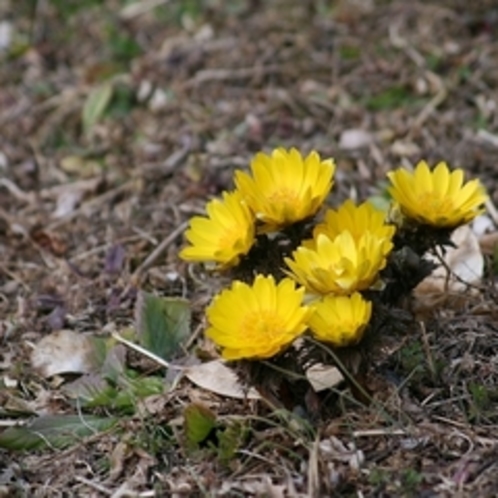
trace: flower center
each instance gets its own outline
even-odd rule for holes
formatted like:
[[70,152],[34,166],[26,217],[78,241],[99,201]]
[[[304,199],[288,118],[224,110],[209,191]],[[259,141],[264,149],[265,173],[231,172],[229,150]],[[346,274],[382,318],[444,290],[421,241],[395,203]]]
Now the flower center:
[[262,310],[264,311],[255,312],[248,314],[243,321],[241,329],[242,333],[245,335],[248,342],[252,340],[259,342],[265,339],[266,337],[269,342],[275,339],[280,339],[284,329],[281,318],[273,311],[269,310]]
[[283,206],[286,208],[293,208],[299,204],[299,197],[296,191],[292,189],[286,188],[282,188],[275,191],[268,197],[270,203],[276,206]]
[[454,210],[454,206],[451,198],[446,197],[444,198],[439,198],[431,192],[427,192],[422,194],[418,197],[418,202],[421,210],[425,213],[430,214],[433,216],[436,214],[449,214]]

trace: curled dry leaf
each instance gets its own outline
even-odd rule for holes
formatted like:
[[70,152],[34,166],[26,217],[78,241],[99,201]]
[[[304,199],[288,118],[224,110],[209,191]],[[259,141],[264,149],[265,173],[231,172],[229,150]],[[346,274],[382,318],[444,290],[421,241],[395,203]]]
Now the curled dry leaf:
[[350,129],[348,130],[344,130],[341,135],[339,141],[339,148],[343,150],[354,150],[369,146],[373,142],[373,138],[372,134],[364,130],[360,129]]
[[88,373],[96,369],[99,356],[97,353],[95,340],[90,336],[75,332],[67,329],[63,329],[55,332],[43,338],[36,346],[31,355],[31,361],[32,367],[38,371],[43,377],[50,377],[58,374],[69,373]]
[[0,23],[0,52],[6,51],[10,46],[12,42],[13,36],[13,26],[11,22],[3,19]]
[[414,142],[405,140],[396,140],[391,146],[391,151],[395,156],[402,157],[408,157],[415,156],[420,153],[420,148]]
[[335,387],[344,380],[343,376],[335,366],[328,365],[316,364],[311,367],[306,371],[306,375],[314,390],[318,392]]
[[[96,193],[103,182],[100,177],[99,177],[76,181],[68,185],[51,192],[57,196],[55,211],[51,214],[53,218],[58,219],[66,217],[79,207],[80,203],[86,198]],[[45,196],[49,197],[49,192],[45,192]]]
[[[224,480],[219,491],[219,496],[264,496],[270,498],[283,498],[287,496],[305,496],[295,493],[297,492],[286,493],[286,486],[281,484],[274,484],[271,477],[267,474],[262,472],[253,474],[241,480],[230,480],[228,479]],[[305,495],[310,497],[310,494]]]
[[346,444],[332,435],[330,438],[321,440],[319,444],[319,449],[321,457],[326,461],[335,461],[347,463],[353,470],[359,470],[365,461],[365,456],[362,450],[356,448],[355,444],[353,442]]
[[494,255],[497,247],[498,247],[498,231],[494,231],[496,232],[487,233],[480,237],[479,241],[481,250],[485,254],[490,255]]
[[126,252],[124,247],[120,244],[114,244],[107,252],[105,258],[104,271],[109,274],[118,274],[122,271],[126,257]]
[[[468,292],[470,285],[478,285],[482,278],[484,267],[484,260],[477,237],[467,224],[453,231],[451,238],[456,247],[448,247],[441,257],[446,265],[442,265],[434,255],[426,255],[438,265],[434,272],[421,282],[414,290],[414,295],[418,305],[425,306],[430,306],[437,302],[441,296],[449,294],[460,294]],[[452,272],[448,276],[448,269]]]
[[494,231],[495,225],[492,218],[486,214],[482,214],[484,215],[477,216],[472,223],[472,230],[478,238],[481,238],[484,234],[489,233]]
[[54,256],[58,257],[62,257],[66,253],[67,249],[67,245],[60,235],[56,233],[47,231],[41,228],[34,228],[30,233],[31,240],[35,243],[41,248],[52,254]]
[[[60,168],[65,172],[83,179],[87,179],[94,182],[98,180],[97,176],[101,175],[103,168],[101,164],[96,159],[90,159],[76,155],[69,155],[64,157],[60,161]],[[77,185],[80,182],[76,182]]]
[[108,81],[92,89],[89,93],[82,109],[82,123],[85,134],[90,135],[94,127],[103,116],[112,98],[114,91],[113,83]]
[[222,396],[239,399],[258,399],[261,397],[253,387],[246,392],[244,388],[239,381],[234,371],[227,367],[225,363],[220,360],[203,363],[198,365],[190,366],[184,371],[186,377],[197,386]]

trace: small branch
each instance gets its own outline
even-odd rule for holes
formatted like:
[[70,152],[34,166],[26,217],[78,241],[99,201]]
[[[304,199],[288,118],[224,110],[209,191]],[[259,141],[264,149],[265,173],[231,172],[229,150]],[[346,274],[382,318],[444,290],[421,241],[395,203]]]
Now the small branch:
[[85,478],[81,476],[75,476],[75,480],[103,494],[108,496],[112,496],[113,492],[107,488],[100,484]]
[[286,70],[285,66],[278,64],[271,64],[273,65],[262,66],[258,66],[236,69],[208,69],[198,71],[192,79],[186,82],[186,88],[195,87],[210,82],[220,82],[241,80],[259,76],[259,77],[264,76],[282,73]]
[[436,94],[424,107],[416,118],[411,128],[410,133],[419,130],[427,120],[435,111],[446,99],[448,95],[447,89],[443,86]]
[[433,253],[439,262],[444,267],[447,272],[445,283],[445,291],[448,291],[450,277],[452,277],[459,282],[468,287],[479,291],[483,291],[483,287],[466,281],[451,269],[448,264],[444,259],[444,258],[437,249],[433,249]]
[[437,374],[432,354],[427,335],[425,324],[423,321],[420,321],[419,324],[421,331],[423,348],[426,356],[429,369],[433,380],[437,379],[436,378]]
[[373,437],[396,436],[405,436],[409,434],[406,430],[400,429],[373,429],[369,430],[361,430],[353,431],[353,438],[364,437]]
[[184,232],[188,225],[188,222],[183,222],[166,237],[149,255],[138,268],[134,272],[131,277],[131,282],[136,285],[142,274],[156,262],[156,261],[176,239],[180,235]]
[[153,353],[138,345],[124,338],[117,332],[113,332],[112,337],[118,341],[118,342],[150,359],[165,368],[171,369],[175,369],[179,371],[183,371],[186,369],[183,367],[178,365],[174,365],[161,358]]

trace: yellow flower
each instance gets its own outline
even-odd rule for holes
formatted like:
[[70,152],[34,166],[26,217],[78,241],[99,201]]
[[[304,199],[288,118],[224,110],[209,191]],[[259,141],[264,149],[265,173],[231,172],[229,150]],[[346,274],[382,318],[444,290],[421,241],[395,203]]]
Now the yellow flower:
[[292,272],[291,276],[299,283],[307,288],[310,292],[323,295],[331,293],[338,294],[350,294],[355,291],[367,289],[376,281],[379,271],[386,266],[386,257],[394,246],[388,238],[380,238],[370,232],[366,232],[357,242],[349,231],[343,231],[333,239],[324,234],[318,234],[313,247],[300,246],[293,254],[293,259],[285,258],[286,263]]
[[441,227],[452,228],[470,221],[484,210],[479,208],[488,198],[479,180],[473,180],[463,184],[464,174],[462,168],[450,172],[446,163],[442,162],[436,165],[435,169],[431,172],[428,165],[425,161],[420,161],[416,167],[413,173],[401,168],[387,174],[392,184],[389,191],[395,201],[399,203],[402,212],[405,216],[421,223]]
[[[386,214],[382,211],[377,209],[368,201],[356,206],[352,200],[347,200],[336,210],[330,209],[326,211],[324,222],[319,224],[314,228],[313,235],[315,240],[322,233],[332,239],[344,231],[349,231],[353,237],[355,241],[359,241],[364,234],[368,231],[374,234],[380,239],[385,238],[391,240],[395,231],[395,226],[386,224]],[[307,241],[309,247],[313,247],[313,245]]]
[[228,360],[247,359],[262,359],[272,357],[291,344],[293,340],[307,329],[307,321],[312,312],[312,308],[301,305],[305,289],[301,288],[296,289],[295,284],[291,279],[285,278],[277,284],[272,276],[257,275],[253,287],[240,281],[234,281],[230,289],[226,289],[216,296],[206,312],[210,326],[205,334],[222,348],[222,356]]
[[255,239],[255,228],[254,217],[247,205],[243,201],[240,193],[236,191],[231,193],[223,192],[223,200],[214,199],[206,205],[207,217],[197,216],[190,219],[190,227],[184,235],[191,245],[180,251],[180,257],[186,261],[207,262],[215,262],[224,267],[234,266],[239,263],[240,257],[248,253]]
[[274,150],[270,156],[263,153],[258,153],[251,163],[252,176],[240,170],[235,172],[235,184],[259,220],[263,222],[265,231],[273,231],[315,215],[332,187],[332,180],[335,169],[335,165],[332,159],[322,160],[317,152],[312,152],[304,159],[297,149],[284,150],[282,147]]
[[337,347],[342,347],[356,344],[362,339],[364,331],[370,319],[372,311],[372,303],[363,299],[360,293],[355,293],[350,296],[338,296],[328,295],[324,297],[313,306],[315,311],[308,322],[313,335],[319,340],[330,344]]

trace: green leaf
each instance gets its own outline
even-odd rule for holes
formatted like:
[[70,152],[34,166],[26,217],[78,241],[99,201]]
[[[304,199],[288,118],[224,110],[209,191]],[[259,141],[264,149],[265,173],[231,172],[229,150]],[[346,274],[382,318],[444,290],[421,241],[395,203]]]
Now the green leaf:
[[135,379],[128,379],[127,382],[129,384],[129,388],[134,396],[139,399],[145,398],[149,396],[162,394],[165,389],[165,382],[162,377],[149,375],[149,376],[140,377]]
[[395,85],[365,99],[365,105],[369,111],[377,111],[393,109],[409,106],[416,104],[420,104],[423,100],[414,96],[408,87],[400,85]]
[[121,119],[129,114],[132,110],[135,103],[135,95],[133,89],[128,86],[121,84],[117,84],[114,88],[112,101],[109,104],[106,111],[106,115],[114,119]]
[[339,48],[340,57],[345,60],[356,60],[360,58],[362,53],[361,47],[360,46],[352,45],[344,45]]
[[369,196],[367,200],[376,208],[387,213],[391,207],[392,201],[392,197],[389,192],[390,182],[383,180],[376,183],[375,188],[373,195]]
[[110,82],[106,82],[101,85],[93,89],[89,94],[85,102],[82,113],[82,123],[84,132],[88,135],[92,130],[96,123],[101,119],[109,104],[113,95],[113,84]]
[[51,415],[37,418],[32,422],[25,426],[19,427],[12,427],[4,431],[0,435],[0,447],[10,450],[29,450],[50,447],[63,448],[78,442],[83,438],[110,428],[118,421],[114,418],[102,418],[94,416],[62,415]]
[[218,444],[218,455],[221,462],[227,465],[235,457],[237,452],[243,445],[249,434],[249,430],[243,421],[233,421],[223,430],[217,430]]
[[383,195],[376,195],[369,197],[368,200],[375,208],[381,211],[388,212],[391,205],[391,200],[387,197]]
[[67,384],[62,388],[63,392],[72,398],[77,398],[81,406],[88,408],[104,407],[115,412],[116,410],[121,414],[132,414],[136,411],[137,402],[141,399],[154,395],[159,395],[163,393],[165,389],[165,383],[163,378],[158,376],[151,376],[139,377],[133,370],[127,370],[122,372],[117,383],[110,379],[106,378],[100,374],[92,374],[84,376],[71,383]]
[[216,424],[216,415],[208,408],[199,404],[191,404],[185,408],[184,415],[184,427],[187,440],[190,446],[195,446],[203,442],[208,436]]
[[136,307],[136,321],[137,333],[140,345],[156,355],[166,360],[171,360],[180,349],[182,345],[189,336],[190,332],[191,309],[188,301],[180,298],[160,297],[144,292],[140,292],[137,298]]

